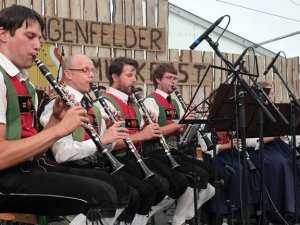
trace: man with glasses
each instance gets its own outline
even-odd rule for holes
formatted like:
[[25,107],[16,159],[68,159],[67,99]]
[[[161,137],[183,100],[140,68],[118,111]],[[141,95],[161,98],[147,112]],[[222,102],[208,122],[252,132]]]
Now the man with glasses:
[[[113,218],[104,218],[105,224],[113,224],[122,211],[127,207],[133,217],[139,204],[139,196],[135,189],[128,186],[126,181],[122,177],[103,171],[107,168],[103,168],[98,164],[99,154],[96,146],[84,129],[76,129],[73,133],[58,140],[51,146],[52,154],[57,162],[61,164],[59,167],[49,167],[48,170],[56,172],[65,173],[89,177],[104,181],[112,185],[117,190],[117,212]],[[63,76],[65,77],[66,91],[70,94],[74,94],[76,102],[81,102],[82,106],[86,109],[90,122],[95,130],[100,134],[100,141],[104,144],[109,145],[118,139],[122,139],[128,137],[127,129],[121,126],[123,122],[118,122],[105,131],[105,123],[102,119],[99,109],[92,104],[84,95],[91,91],[91,84],[94,80],[96,72],[93,62],[87,56],[81,55],[74,55],[66,58],[63,67]],[[40,118],[40,122],[45,127],[49,121],[50,116],[52,112],[54,101],[50,101],[46,106]]]
[[[162,63],[152,72],[153,83],[156,89],[154,93],[147,97],[144,101],[145,106],[155,114],[159,119],[158,124],[159,124],[163,135],[172,152],[176,161],[181,165],[174,169],[190,177],[193,176],[193,171],[196,173],[195,176],[200,178],[197,182],[196,188],[202,189],[199,193],[198,207],[213,196],[215,192],[214,187],[207,183],[209,176],[206,170],[190,162],[182,152],[177,144],[179,140],[180,132],[188,125],[184,124],[178,124],[177,121],[183,116],[184,111],[179,102],[171,98],[172,92],[177,80],[177,69],[170,63]],[[192,181],[186,191],[177,201],[177,206],[173,218],[172,225],[179,225],[184,224],[186,220],[190,220],[194,215],[193,192],[192,188],[194,185]],[[142,150],[143,148],[143,155],[154,158],[166,163],[166,157],[164,157],[164,148],[160,145],[159,140],[152,140],[143,143]],[[186,119],[195,119],[195,111],[191,111],[191,112]]]

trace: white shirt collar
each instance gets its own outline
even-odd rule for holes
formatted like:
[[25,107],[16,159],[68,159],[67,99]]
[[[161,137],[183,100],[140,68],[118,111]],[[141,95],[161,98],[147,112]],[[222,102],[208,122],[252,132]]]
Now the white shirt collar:
[[169,94],[168,94],[165,92],[159,89],[156,89],[155,92],[156,93],[160,95],[165,98],[167,98]]
[[1,66],[9,76],[14,77],[14,76],[18,76],[18,79],[21,80],[27,80],[29,77],[28,73],[24,70],[20,71],[8,58],[1,53],[0,54],[0,64]]
[[116,89],[111,87],[109,87],[107,92],[112,94],[119,98],[121,100],[125,103],[127,103],[128,99],[128,95],[127,94]]

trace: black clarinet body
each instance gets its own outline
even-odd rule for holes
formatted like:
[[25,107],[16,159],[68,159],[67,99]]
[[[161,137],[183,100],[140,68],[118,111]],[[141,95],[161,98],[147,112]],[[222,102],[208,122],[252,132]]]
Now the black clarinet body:
[[[107,160],[113,171],[113,173],[120,169],[125,165],[121,163],[111,154],[111,153],[105,145],[100,141],[100,137],[99,135],[92,126],[93,125],[89,124],[87,125],[91,128],[85,130],[95,144],[98,150],[101,151],[105,159]],[[56,80],[48,69],[44,64],[37,56],[33,56],[33,59],[43,75],[44,75],[56,92],[65,102],[68,107],[71,108],[74,106],[74,103],[70,100],[68,96],[60,85]]]
[[[207,133],[204,133],[201,128],[200,126],[198,130],[204,141],[207,147],[207,150],[212,150],[213,148],[213,144],[211,140],[207,137]],[[178,99],[184,110],[187,110],[187,107],[183,98],[181,94],[175,86],[172,87],[172,88],[175,94]],[[189,125],[190,127],[193,125]],[[188,127],[187,129],[189,129]]]
[[[256,168],[254,164],[252,162],[249,155],[248,151],[247,150],[245,151],[246,155],[246,159],[248,167],[249,170],[251,171],[256,170]],[[236,133],[231,133],[230,138],[232,139],[237,138],[236,135]],[[239,151],[241,151],[240,145],[237,146],[239,147],[235,148]]]
[[[161,135],[160,139],[160,143],[164,149],[169,162],[171,168],[173,169],[179,166],[180,166],[175,160],[171,154],[169,147],[164,137]],[[148,111],[143,102],[143,99],[139,96],[138,92],[134,87],[132,91],[138,103],[146,117],[149,123],[152,124],[153,122],[151,117]]]
[[[137,150],[130,138],[125,138],[124,141],[131,152],[134,156],[144,176],[144,178],[145,180],[153,176],[154,174],[147,166],[137,151]],[[115,116],[109,108],[103,97],[100,93],[97,86],[92,84],[91,83],[91,87],[96,97],[100,104],[104,109],[107,114],[111,120],[115,123],[118,121]]]

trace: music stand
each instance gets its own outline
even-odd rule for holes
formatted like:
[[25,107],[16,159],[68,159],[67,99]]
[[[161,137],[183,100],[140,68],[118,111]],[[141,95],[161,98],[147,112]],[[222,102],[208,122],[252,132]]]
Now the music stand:
[[[278,137],[284,135],[291,135],[291,132],[290,125],[283,122],[279,117],[273,110],[271,107],[267,106],[267,107],[274,116],[276,120],[276,123],[272,123],[272,122],[268,120],[264,120],[266,121],[264,127],[264,136],[267,137]],[[286,117],[288,121],[291,121],[291,108],[289,103],[276,103],[274,104],[282,114]],[[258,133],[257,128],[255,129],[256,122],[255,122],[247,134],[247,137],[258,137]],[[297,128],[298,132],[300,132],[299,121],[300,123],[300,111],[296,111],[295,118],[295,124]]]
[[[223,83],[219,87],[217,91],[215,92],[215,96],[212,96],[213,100],[210,106],[209,114],[208,119],[214,127],[216,131],[236,131],[236,107],[237,101],[236,97],[238,92],[243,91],[242,87],[231,84],[227,84]],[[256,103],[248,94],[245,98],[246,107],[247,107],[246,113],[246,117],[247,131],[249,131],[249,128],[256,116],[259,108]]]

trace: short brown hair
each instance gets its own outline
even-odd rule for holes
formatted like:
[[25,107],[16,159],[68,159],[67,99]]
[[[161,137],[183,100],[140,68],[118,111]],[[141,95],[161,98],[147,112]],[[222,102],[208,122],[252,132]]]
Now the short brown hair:
[[33,21],[37,21],[41,27],[41,31],[45,30],[44,29],[44,22],[40,14],[39,14],[35,11],[32,9],[25,6],[20,5],[16,5],[14,4],[9,7],[5,8],[0,11],[0,27],[3,27],[4,30],[9,31],[10,35],[14,37],[16,30],[22,26],[24,22],[26,23],[26,27],[31,26],[31,25]]
[[117,57],[119,58],[115,58],[111,63],[108,70],[108,75],[109,85],[112,85],[113,81],[112,76],[114,74],[120,75],[122,73],[124,65],[129,65],[133,66],[137,71],[139,67],[139,65],[137,61],[133,59],[125,57]]
[[156,80],[157,79],[162,79],[163,76],[166,72],[171,73],[177,75],[177,70],[172,63],[162,63],[155,68],[152,73],[153,85],[154,85],[156,89],[158,84]]

